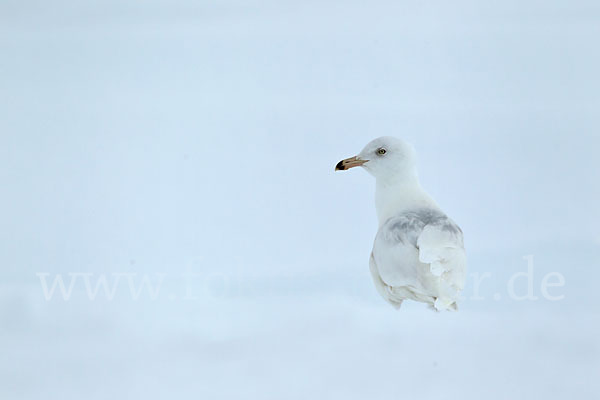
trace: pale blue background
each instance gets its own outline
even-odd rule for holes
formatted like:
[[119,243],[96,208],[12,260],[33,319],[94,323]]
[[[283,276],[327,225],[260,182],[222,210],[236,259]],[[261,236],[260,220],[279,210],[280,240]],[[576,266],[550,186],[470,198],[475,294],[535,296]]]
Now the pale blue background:
[[[600,160],[600,3],[593,1],[349,1],[53,1],[0,1],[0,355],[0,397],[8,399],[183,398],[460,398],[464,399],[597,398],[600,394],[599,302],[600,232]],[[413,302],[397,312],[382,301],[371,285],[367,262],[376,227],[372,178],[361,170],[333,173],[338,160],[356,154],[370,139],[383,135],[400,136],[416,146],[422,183],[465,231],[470,273],[492,274],[479,290],[485,300],[473,301],[473,281],[470,277],[459,314],[438,315]],[[87,299],[78,285],[71,300],[44,300],[37,272],[168,274],[158,299],[131,300],[125,287],[111,301]],[[526,268],[527,254],[535,255],[535,295],[545,274],[554,270],[565,276],[566,285],[550,292],[565,295],[564,301],[513,301],[505,295],[509,276]],[[180,275],[187,270],[200,274],[194,285],[197,301],[185,300]]]

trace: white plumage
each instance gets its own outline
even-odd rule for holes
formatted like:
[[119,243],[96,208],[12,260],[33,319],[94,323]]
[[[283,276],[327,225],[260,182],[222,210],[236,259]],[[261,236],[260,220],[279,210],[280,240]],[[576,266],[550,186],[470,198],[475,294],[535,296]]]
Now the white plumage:
[[458,225],[445,215],[431,197],[420,186],[416,171],[414,150],[401,140],[391,137],[381,137],[370,142],[357,156],[340,161],[335,170],[343,170],[359,165],[376,177],[376,204],[379,226],[370,259],[370,269],[376,288],[382,297],[396,307],[400,307],[403,300],[408,299],[426,303],[438,310],[456,310],[459,293],[464,287],[466,268],[466,257],[463,242],[463,234]]

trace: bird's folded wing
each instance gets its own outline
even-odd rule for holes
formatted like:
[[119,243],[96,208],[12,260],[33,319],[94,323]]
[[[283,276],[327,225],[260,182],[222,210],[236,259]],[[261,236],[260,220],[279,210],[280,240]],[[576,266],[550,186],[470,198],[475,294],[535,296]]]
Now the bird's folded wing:
[[373,258],[379,274],[383,282],[392,287],[401,287],[406,286],[421,294],[443,299],[450,304],[458,298],[458,293],[464,286],[466,263],[462,232],[458,226],[444,214],[438,210],[426,209],[403,213],[390,219],[380,228],[373,247]]
[[464,286],[465,275],[466,271],[466,258],[463,243],[462,231],[454,222],[447,218],[430,223],[425,226],[417,239],[417,246],[419,253],[419,261],[430,265],[430,271],[433,275],[438,276],[455,290],[462,290]]

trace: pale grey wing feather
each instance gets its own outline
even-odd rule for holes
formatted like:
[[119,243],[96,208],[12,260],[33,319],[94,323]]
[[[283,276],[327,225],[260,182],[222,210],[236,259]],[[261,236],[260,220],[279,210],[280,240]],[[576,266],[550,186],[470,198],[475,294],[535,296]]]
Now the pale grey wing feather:
[[373,250],[373,258],[382,281],[392,288],[408,287],[417,294],[430,298],[440,298],[443,303],[441,307],[445,308],[456,301],[459,292],[464,286],[466,259],[463,246],[462,230],[440,210],[424,209],[403,213],[386,221],[377,234]]

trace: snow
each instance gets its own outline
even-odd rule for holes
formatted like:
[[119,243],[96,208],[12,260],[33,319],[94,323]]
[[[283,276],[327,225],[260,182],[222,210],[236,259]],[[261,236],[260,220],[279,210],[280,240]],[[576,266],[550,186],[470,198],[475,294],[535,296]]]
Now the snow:
[[414,302],[397,312],[374,295],[367,299],[354,296],[309,293],[304,295],[276,295],[195,301],[143,300],[135,302],[117,297],[112,302],[52,301],[21,302],[13,305],[1,317],[12,322],[2,330],[2,393],[4,398],[38,398],[43,393],[46,398],[144,398],[185,397],[236,398],[243,395],[254,398],[382,398],[394,393],[428,399],[444,397],[474,399],[594,397],[600,388],[597,378],[599,369],[597,338],[600,333],[597,313],[539,307],[532,309],[525,307],[475,310],[468,307],[457,313],[437,314]]

